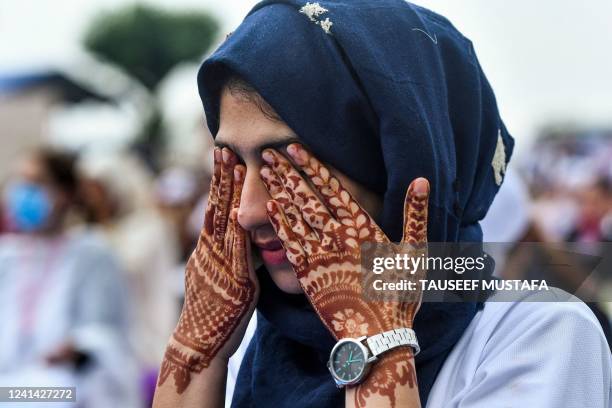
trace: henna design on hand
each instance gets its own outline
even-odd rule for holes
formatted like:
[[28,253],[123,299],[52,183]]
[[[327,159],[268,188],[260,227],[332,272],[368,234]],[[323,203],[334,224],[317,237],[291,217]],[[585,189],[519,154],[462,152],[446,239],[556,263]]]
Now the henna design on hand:
[[185,390],[190,382],[192,373],[201,372],[211,361],[225,343],[254,301],[255,285],[250,276],[247,255],[248,237],[237,221],[237,209],[239,205],[245,171],[244,166],[236,165],[236,156],[229,150],[216,148],[214,169],[204,223],[196,248],[188,261],[185,276],[185,300],[179,321],[167,347],[160,371],[158,385],[161,386],[172,373],[179,395]]
[[354,390],[355,395],[354,400],[355,407],[367,407],[369,398],[379,396],[388,399],[390,407],[397,407],[396,387],[408,385],[408,387],[413,388],[417,386],[416,372],[414,366],[414,359],[412,353],[404,350],[395,350],[382,356],[380,360],[376,363],[376,369],[372,371],[365,381]]
[[[284,248],[303,289],[324,324],[336,338],[369,336],[400,327],[412,327],[414,317],[420,305],[420,292],[415,302],[368,302],[364,300],[360,260],[360,245],[365,242],[390,243],[389,239],[366,211],[361,207],[328,169],[300,145],[292,144],[286,149],[292,161],[307,177],[307,182],[288,159],[275,150],[266,149],[262,156],[267,165],[262,167],[261,176],[272,198],[267,204],[268,216]],[[416,179],[408,188],[404,208],[404,231],[402,243],[415,251],[424,250],[427,239],[427,210],[430,185],[423,179]],[[413,364],[392,358],[388,358],[376,367],[382,371],[358,387],[355,399],[358,406],[369,395],[376,394],[388,396],[393,403],[395,386],[408,384],[413,388],[416,384]],[[422,279],[427,271],[419,271],[412,279]]]

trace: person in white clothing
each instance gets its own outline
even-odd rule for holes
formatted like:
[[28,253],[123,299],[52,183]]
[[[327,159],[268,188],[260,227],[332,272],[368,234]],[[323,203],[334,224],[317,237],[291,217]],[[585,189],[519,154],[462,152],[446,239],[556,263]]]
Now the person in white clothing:
[[128,308],[125,286],[116,260],[100,237],[83,231],[68,231],[65,226],[65,217],[74,204],[78,181],[73,169],[73,159],[69,154],[43,149],[24,158],[4,190],[3,197],[5,216],[11,232],[0,236],[0,386],[7,387],[76,387],[76,401],[66,405],[78,407],[140,407],[139,378],[133,350],[129,347],[126,334],[128,327]]
[[567,300],[567,294],[557,291],[547,294],[535,293],[515,302],[497,302],[494,298],[486,302],[484,307],[474,318],[442,367],[431,392],[427,407],[530,407],[553,408],[610,407],[612,403],[612,361],[608,345],[598,320],[587,306],[576,298]]

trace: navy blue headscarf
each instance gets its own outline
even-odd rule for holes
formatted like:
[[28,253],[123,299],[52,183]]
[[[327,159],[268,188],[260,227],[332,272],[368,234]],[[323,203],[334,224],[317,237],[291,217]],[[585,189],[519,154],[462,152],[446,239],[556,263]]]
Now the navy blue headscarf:
[[[479,242],[483,238],[478,222],[484,217],[502,181],[514,144],[500,118],[492,90],[480,66],[471,43],[444,18],[428,10],[400,0],[322,0],[316,3],[296,0],[267,0],[256,5],[237,29],[203,64],[198,75],[198,84],[209,127],[214,136],[218,132],[220,91],[228,74],[238,75],[251,84],[318,157],[383,197],[383,213],[377,220],[390,239],[398,242],[401,238],[404,197],[409,184],[415,177],[426,177],[431,183],[428,236],[430,242]],[[262,289],[258,310],[258,328],[241,367],[233,402],[235,407],[312,407],[344,406],[344,392],[336,388],[325,365],[333,340],[303,296],[283,294],[273,283],[265,270],[259,270]],[[477,311],[478,303],[425,303],[417,315],[414,327],[422,347],[416,361],[419,389],[423,407],[443,362]]]

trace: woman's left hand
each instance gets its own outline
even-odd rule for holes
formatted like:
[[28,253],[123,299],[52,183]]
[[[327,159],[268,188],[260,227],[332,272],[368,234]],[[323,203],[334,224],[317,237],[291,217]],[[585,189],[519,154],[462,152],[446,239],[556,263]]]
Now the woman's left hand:
[[[272,198],[267,204],[268,216],[284,248],[302,287],[322,321],[336,338],[369,336],[402,327],[412,327],[414,317],[420,307],[421,293],[417,292],[417,298],[408,301],[380,302],[368,302],[364,295],[363,280],[360,258],[360,245],[366,242],[385,243],[391,242],[368,213],[359,205],[329,170],[299,144],[288,145],[287,151],[294,164],[306,174],[310,183],[306,181],[286,157],[274,150],[268,149],[262,154],[267,165],[262,167],[261,175]],[[407,191],[404,210],[404,236],[402,242],[423,248],[427,238],[427,211],[429,188],[427,180],[421,178],[413,181]],[[419,271],[412,279],[423,279],[425,271]]]

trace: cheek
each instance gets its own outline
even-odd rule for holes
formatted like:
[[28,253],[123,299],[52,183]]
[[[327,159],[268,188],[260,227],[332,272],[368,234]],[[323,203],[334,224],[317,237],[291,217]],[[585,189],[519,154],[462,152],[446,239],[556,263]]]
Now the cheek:
[[268,272],[273,281],[278,288],[282,291],[286,293],[293,294],[300,294],[304,292],[297,277],[290,264],[286,262],[286,264],[280,266],[272,267],[268,267]]

